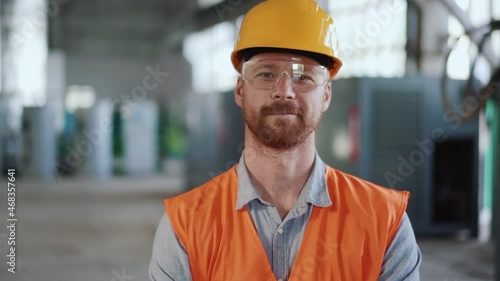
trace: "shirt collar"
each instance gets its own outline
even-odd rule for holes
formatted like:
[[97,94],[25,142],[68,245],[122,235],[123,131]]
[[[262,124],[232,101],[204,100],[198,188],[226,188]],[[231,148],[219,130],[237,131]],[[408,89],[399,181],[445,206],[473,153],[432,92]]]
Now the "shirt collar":
[[[326,166],[319,156],[317,152],[315,154],[315,159],[312,170],[301,194],[306,194],[306,202],[310,203],[315,206],[322,207],[327,207],[332,205],[332,202],[328,192],[325,175],[326,171]],[[237,195],[236,210],[240,210],[251,201],[257,199],[264,202],[256,190],[251,180],[245,164],[243,153],[236,168],[238,179],[238,186]]]

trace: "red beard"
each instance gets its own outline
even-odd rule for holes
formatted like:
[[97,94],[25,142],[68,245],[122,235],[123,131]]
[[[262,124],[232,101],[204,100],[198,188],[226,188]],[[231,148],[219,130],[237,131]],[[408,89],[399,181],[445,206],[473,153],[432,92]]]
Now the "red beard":
[[[315,130],[321,118],[321,114],[316,115],[309,110],[304,110],[300,108],[293,102],[282,101],[278,101],[269,106],[262,106],[258,112],[254,111],[247,107],[243,100],[243,112],[245,121],[250,130],[262,144],[273,149],[286,150],[293,148],[303,143],[308,136]],[[281,116],[275,114],[292,114],[295,116],[285,115]]]

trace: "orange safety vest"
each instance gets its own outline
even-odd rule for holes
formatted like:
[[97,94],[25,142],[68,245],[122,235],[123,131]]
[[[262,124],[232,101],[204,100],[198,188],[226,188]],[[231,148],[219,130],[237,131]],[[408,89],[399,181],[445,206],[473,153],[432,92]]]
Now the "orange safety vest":
[[[381,187],[344,173],[327,166],[326,179],[329,194],[333,204],[328,207],[313,207],[313,209],[291,272],[289,281],[366,281],[377,280],[379,275],[385,253],[399,226],[406,209],[409,193]],[[193,281],[232,281],[243,280],[276,281],[274,274],[249,212],[246,206],[236,212],[237,184],[236,164],[229,170],[197,188],[173,198],[164,200],[165,207],[174,231],[185,248],[188,255]]]

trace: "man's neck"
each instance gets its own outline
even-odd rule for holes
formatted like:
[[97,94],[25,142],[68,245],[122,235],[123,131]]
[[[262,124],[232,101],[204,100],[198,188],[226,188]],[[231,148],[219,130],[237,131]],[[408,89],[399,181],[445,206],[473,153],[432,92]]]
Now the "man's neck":
[[244,160],[251,179],[257,191],[263,199],[275,205],[282,218],[289,212],[297,200],[308,178],[313,167],[315,157],[314,138],[314,133],[309,136],[301,145],[290,150],[284,151],[280,151],[265,147],[255,139],[251,133],[247,132],[245,138]]

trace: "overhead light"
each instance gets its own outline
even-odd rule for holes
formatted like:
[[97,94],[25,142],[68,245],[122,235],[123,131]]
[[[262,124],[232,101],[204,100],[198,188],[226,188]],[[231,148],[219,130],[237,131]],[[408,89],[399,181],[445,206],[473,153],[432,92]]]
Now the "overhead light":
[[89,108],[93,106],[95,102],[95,92],[93,86],[83,85],[72,85],[68,87],[68,88],[65,100],[66,109],[72,113],[78,109],[84,109]]

